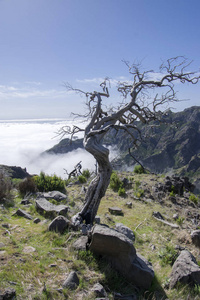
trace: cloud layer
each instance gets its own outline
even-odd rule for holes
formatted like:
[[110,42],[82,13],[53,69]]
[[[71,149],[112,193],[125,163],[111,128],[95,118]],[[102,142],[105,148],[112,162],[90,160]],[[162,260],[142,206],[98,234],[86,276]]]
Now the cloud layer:
[[55,137],[57,132],[61,126],[65,125],[66,121],[47,121],[16,122],[0,122],[0,164],[15,166],[26,167],[28,172],[32,174],[39,174],[41,170],[48,174],[56,174],[63,177],[66,177],[64,169],[67,169],[69,173],[79,161],[82,161],[83,168],[88,168],[93,170],[95,162],[92,156],[85,151],[81,149],[62,155],[39,155],[44,151],[50,148],[60,141],[60,137]]

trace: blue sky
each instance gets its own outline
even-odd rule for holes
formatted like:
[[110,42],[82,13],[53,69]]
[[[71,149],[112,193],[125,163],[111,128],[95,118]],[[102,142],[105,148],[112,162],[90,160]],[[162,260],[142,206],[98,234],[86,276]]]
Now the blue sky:
[[[0,119],[55,118],[67,118],[72,110],[80,112],[85,100],[77,95],[67,94],[63,82],[69,82],[75,87],[79,87],[89,91],[94,89],[100,78],[108,76],[115,80],[128,76],[128,71],[121,60],[127,60],[131,62],[141,61],[145,69],[154,69],[158,68],[162,60],[179,55],[183,55],[194,61],[191,68],[199,72],[200,65],[200,0],[177,0],[92,0],[0,0]],[[192,105],[199,105],[200,95],[200,86],[179,86],[180,97],[186,99],[191,98],[189,102],[183,102],[177,106],[177,111]]]

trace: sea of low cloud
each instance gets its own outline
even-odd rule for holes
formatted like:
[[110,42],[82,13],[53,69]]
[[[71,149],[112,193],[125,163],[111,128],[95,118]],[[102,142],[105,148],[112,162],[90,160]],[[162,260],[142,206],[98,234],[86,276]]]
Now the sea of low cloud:
[[93,170],[95,162],[92,156],[83,149],[78,149],[75,151],[59,155],[51,155],[49,154],[41,155],[44,151],[59,143],[61,137],[57,135],[58,130],[63,126],[72,124],[72,121],[60,120],[54,120],[24,120],[0,121],[0,164],[12,166],[19,166],[26,169],[31,174],[38,174],[42,171],[49,175],[56,174],[63,177],[63,178],[67,176],[64,170],[65,169],[69,172],[73,170],[74,166],[81,160],[83,168],[88,168]]
[[[92,155],[83,149],[79,149],[65,154],[53,155],[47,154],[41,155],[45,150],[49,149],[59,142],[62,138],[56,134],[62,126],[72,124],[72,120],[53,119],[48,120],[24,120],[0,121],[0,164],[11,166],[19,166],[27,169],[27,172],[31,174],[38,174],[42,171],[50,175],[55,174],[63,178],[67,178],[67,175],[64,169],[65,169],[69,172],[73,170],[74,166],[81,160],[83,169],[95,170],[95,161]],[[116,151],[111,151],[111,159],[116,155]]]

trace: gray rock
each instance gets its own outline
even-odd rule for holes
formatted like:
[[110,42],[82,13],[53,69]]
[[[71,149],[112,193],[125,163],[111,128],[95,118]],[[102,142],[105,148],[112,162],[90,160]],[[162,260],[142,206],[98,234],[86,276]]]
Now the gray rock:
[[0,290],[0,300],[10,300],[15,299],[16,293],[15,289],[9,288],[8,288],[4,290]]
[[119,293],[114,293],[114,300],[138,300],[138,297],[137,296],[133,294],[127,295],[123,295]]
[[36,209],[42,212],[52,213],[53,212],[64,215],[66,215],[68,210],[68,207],[64,205],[55,205],[51,203],[44,198],[40,198],[35,201],[36,205]]
[[50,192],[46,192],[41,194],[44,198],[49,199],[54,199],[59,202],[59,201],[66,200],[67,198],[67,196],[63,193],[62,193],[59,191],[48,191]]
[[16,215],[17,215],[25,218],[31,220],[33,219],[33,217],[25,211],[21,209],[19,209],[13,214]]
[[76,272],[74,271],[72,271],[64,282],[63,284],[63,288],[67,288],[72,289],[72,290],[77,288],[79,284],[79,279]]
[[86,236],[82,236],[76,240],[73,245],[74,249],[77,250],[86,250],[86,246],[88,242],[88,237]]
[[183,250],[178,257],[173,266],[172,271],[170,277],[170,288],[174,288],[177,284],[178,283],[195,285],[193,284],[200,284],[200,268],[197,263],[195,258],[194,257],[189,251],[185,250]]
[[123,215],[122,209],[121,209],[117,207],[109,207],[108,209],[111,214],[116,215]]
[[53,231],[61,233],[63,233],[65,229],[68,229],[66,228],[70,227],[71,223],[68,219],[63,216],[59,216],[55,218],[49,225],[49,231]]
[[200,230],[196,230],[191,233],[191,237],[192,241],[195,246],[200,247]]
[[104,288],[100,283],[96,283],[93,287],[92,290],[95,294],[97,297],[107,297],[107,294]]
[[37,224],[41,221],[40,218],[36,218],[32,221],[36,224]]
[[123,234],[133,241],[135,241],[135,236],[132,230],[126,226],[121,223],[117,223],[115,226],[116,230]]
[[132,241],[123,234],[115,230],[105,226],[99,225],[95,225],[91,234],[91,243],[89,246],[89,250],[99,255],[103,255],[111,264],[115,269],[119,272],[129,281],[135,285],[143,288],[148,289],[149,288],[154,277],[154,272],[151,265],[144,260],[140,255],[136,255],[136,251],[133,245]]
[[96,224],[100,224],[100,217],[98,216],[96,216],[94,220],[94,221]]
[[1,242],[0,243],[0,249],[5,247],[5,244]]
[[128,202],[125,204],[128,208],[132,208],[132,202]]

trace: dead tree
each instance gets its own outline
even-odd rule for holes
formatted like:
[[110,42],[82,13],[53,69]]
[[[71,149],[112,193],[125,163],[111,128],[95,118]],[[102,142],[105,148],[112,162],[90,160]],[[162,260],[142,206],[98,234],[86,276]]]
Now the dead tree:
[[66,88],[85,95],[88,112],[84,117],[88,121],[88,125],[83,129],[76,126],[70,127],[66,126],[61,129],[62,134],[70,134],[72,139],[77,132],[84,131],[84,146],[87,151],[93,155],[97,162],[98,166],[98,171],[97,175],[91,182],[87,190],[85,198],[85,204],[80,212],[71,219],[76,224],[81,224],[84,220],[86,224],[92,224],[96,215],[100,202],[106,191],[109,184],[112,168],[109,159],[109,150],[102,145],[104,136],[113,128],[117,131],[122,130],[130,136],[134,145],[137,145],[137,142],[142,140],[141,132],[138,126],[138,120],[145,125],[149,125],[153,121],[160,120],[171,102],[179,101],[175,92],[175,82],[197,84],[200,78],[199,73],[186,70],[192,64],[183,57],[179,56],[174,58],[169,59],[166,63],[161,65],[159,72],[149,71],[140,72],[141,66],[137,64],[130,65],[127,61],[125,63],[132,78],[130,82],[119,82],[117,86],[117,91],[122,95],[122,100],[117,107],[112,106],[112,108],[105,110],[104,99],[110,97],[107,85],[108,81],[107,77],[101,85],[102,92],[88,92],[86,93],[81,90],[72,88],[69,84],[66,84]]

